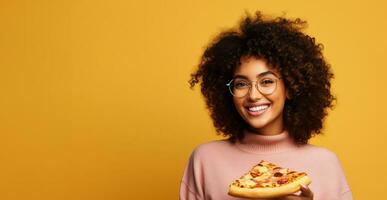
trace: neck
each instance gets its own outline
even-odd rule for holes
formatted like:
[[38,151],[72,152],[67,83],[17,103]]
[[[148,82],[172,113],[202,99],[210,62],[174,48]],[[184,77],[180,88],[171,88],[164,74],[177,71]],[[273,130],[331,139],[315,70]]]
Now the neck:
[[283,133],[285,130],[284,122],[283,118],[283,114],[282,111],[280,115],[279,115],[269,123],[264,126],[260,128],[256,128],[249,126],[248,129],[249,132],[260,135],[275,135]]
[[247,130],[249,132],[252,134],[261,135],[267,135],[265,136],[273,135],[277,135],[283,133],[285,131],[283,127],[283,126],[280,127],[272,129],[257,129],[252,127],[248,127]]
[[291,150],[296,148],[297,146],[289,135],[286,130],[278,134],[274,134],[266,135],[258,134],[247,129],[244,132],[244,138],[240,141],[237,142],[237,146],[241,149],[248,152],[256,154],[278,153]]

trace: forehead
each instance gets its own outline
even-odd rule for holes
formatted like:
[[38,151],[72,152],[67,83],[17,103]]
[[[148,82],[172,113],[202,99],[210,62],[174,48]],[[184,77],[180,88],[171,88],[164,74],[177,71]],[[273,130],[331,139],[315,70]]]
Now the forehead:
[[256,78],[256,76],[263,73],[268,75],[271,73],[264,73],[267,72],[272,72],[275,76],[279,76],[278,70],[268,65],[266,61],[263,59],[256,58],[252,57],[247,57],[249,58],[242,58],[241,61],[241,65],[236,68],[234,74],[234,76],[241,75],[246,77],[252,80]]

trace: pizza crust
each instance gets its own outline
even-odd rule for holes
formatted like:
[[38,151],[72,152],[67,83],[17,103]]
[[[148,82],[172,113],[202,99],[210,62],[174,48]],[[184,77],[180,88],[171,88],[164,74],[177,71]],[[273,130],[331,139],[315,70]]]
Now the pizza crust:
[[238,197],[251,198],[274,198],[291,194],[300,190],[300,185],[308,185],[312,182],[308,176],[303,176],[293,182],[276,187],[270,188],[271,187],[261,188],[241,188],[234,185],[230,185],[228,194],[234,196]]

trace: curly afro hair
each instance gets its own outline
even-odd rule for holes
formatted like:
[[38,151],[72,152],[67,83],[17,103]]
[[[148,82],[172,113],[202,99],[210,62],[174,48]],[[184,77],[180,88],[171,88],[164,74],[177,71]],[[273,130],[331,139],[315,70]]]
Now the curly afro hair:
[[219,34],[206,49],[195,72],[191,74],[189,82],[191,89],[199,83],[217,133],[226,136],[233,142],[243,138],[243,130],[250,127],[238,113],[233,103],[232,97],[226,85],[233,77],[234,71],[241,63],[241,57],[252,56],[259,59],[263,59],[271,66],[279,71],[283,80],[289,96],[286,100],[283,115],[285,128],[297,144],[306,144],[313,135],[321,133],[324,118],[327,114],[327,108],[333,108],[333,103],[335,99],[330,90],[331,85],[330,81],[333,77],[330,67],[322,55],[323,45],[316,42],[314,38],[309,36],[301,31],[306,27],[307,22],[298,18],[293,20],[282,17],[267,19],[258,10],[254,16],[248,15],[241,20],[238,28],[230,29]]

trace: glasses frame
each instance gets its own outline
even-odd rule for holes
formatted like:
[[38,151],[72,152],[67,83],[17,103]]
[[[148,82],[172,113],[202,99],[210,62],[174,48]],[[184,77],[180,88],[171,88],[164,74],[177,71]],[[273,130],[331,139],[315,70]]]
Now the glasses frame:
[[278,84],[278,80],[282,79],[280,78],[282,77],[277,77],[273,80],[275,80],[275,87],[271,93],[266,93],[262,92],[260,88],[258,83],[257,82],[261,80],[256,80],[254,81],[246,80],[250,83],[249,86],[248,92],[244,95],[239,97],[240,96],[235,96],[232,91],[232,83],[234,80],[235,79],[230,80],[226,85],[228,87],[229,91],[230,92],[232,96],[239,98],[243,98],[244,97],[250,93],[254,82],[255,87],[260,93],[264,95],[268,95],[272,94],[276,91]]

